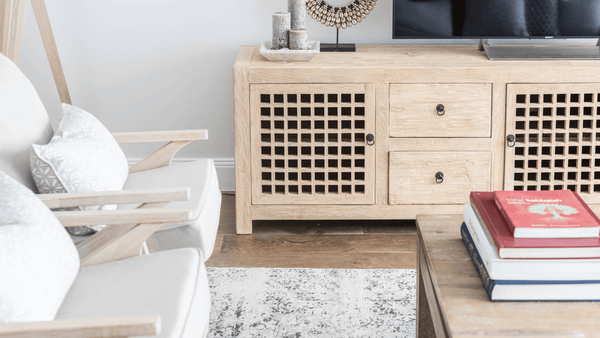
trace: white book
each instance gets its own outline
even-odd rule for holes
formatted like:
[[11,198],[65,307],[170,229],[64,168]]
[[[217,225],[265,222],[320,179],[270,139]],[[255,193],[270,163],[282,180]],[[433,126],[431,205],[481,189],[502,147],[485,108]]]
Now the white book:
[[478,217],[471,204],[466,204],[464,211],[464,221],[491,280],[497,280],[550,281],[584,281],[595,280],[600,281],[600,259],[500,259],[491,239],[481,221]]

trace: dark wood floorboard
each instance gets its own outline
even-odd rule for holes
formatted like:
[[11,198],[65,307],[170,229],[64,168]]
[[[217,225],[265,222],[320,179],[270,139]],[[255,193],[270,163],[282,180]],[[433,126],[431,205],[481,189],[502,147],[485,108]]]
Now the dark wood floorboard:
[[416,228],[413,220],[366,221],[254,221],[252,235],[235,235],[235,196],[231,193],[224,193],[220,223],[215,248],[211,257],[205,264],[209,267],[234,267],[331,268],[386,269],[416,268]]

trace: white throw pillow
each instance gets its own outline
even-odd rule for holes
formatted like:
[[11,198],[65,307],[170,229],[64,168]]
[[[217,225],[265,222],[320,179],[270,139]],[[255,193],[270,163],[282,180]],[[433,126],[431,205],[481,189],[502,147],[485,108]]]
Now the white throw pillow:
[[53,321],[79,270],[80,262],[77,250],[66,230],[44,203],[27,188],[0,171],[0,323],[43,321]]
[[[127,178],[129,169],[127,160],[122,150],[112,135],[99,120],[89,113],[79,108],[66,104],[62,104],[62,116],[54,135],[49,144],[45,145],[33,145],[30,161],[33,178],[40,193],[68,193],[92,191],[114,191],[121,190]],[[105,226],[96,226],[92,227],[80,227],[68,228],[69,232],[75,235],[87,235],[100,230]],[[81,207],[80,210],[116,210],[116,205]]]

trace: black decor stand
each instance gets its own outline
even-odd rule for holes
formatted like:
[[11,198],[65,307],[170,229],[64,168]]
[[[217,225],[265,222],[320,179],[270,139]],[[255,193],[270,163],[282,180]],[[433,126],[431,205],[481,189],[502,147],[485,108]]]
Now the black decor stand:
[[356,45],[353,43],[344,43],[340,44],[339,41],[339,28],[337,28],[336,37],[336,42],[335,44],[331,43],[324,43],[320,44],[320,51],[323,52],[355,52],[356,50]]

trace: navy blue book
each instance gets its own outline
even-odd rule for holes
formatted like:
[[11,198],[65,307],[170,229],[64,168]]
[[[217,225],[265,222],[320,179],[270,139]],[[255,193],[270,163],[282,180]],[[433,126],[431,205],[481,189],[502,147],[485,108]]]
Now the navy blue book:
[[530,281],[498,280],[490,279],[484,264],[481,258],[467,226],[463,221],[461,228],[461,236],[485,289],[488,296],[491,301],[519,301],[528,302],[551,301],[600,301],[600,281],[596,280],[554,281]]

